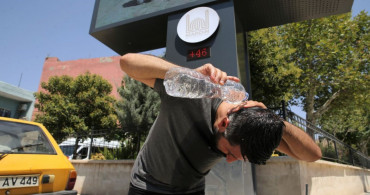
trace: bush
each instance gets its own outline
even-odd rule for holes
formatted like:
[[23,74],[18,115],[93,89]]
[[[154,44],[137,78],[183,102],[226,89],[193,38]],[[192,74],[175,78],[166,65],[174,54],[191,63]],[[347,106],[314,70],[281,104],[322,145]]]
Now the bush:
[[91,159],[94,160],[106,160],[105,156],[101,153],[94,153],[93,155],[92,153]]

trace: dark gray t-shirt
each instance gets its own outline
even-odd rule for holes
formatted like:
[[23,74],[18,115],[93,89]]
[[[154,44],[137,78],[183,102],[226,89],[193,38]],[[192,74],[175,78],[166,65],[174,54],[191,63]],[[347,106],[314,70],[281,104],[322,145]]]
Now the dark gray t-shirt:
[[154,88],[160,94],[161,100],[161,105],[160,112],[150,131],[146,140],[135,162],[131,175],[131,183],[136,187],[154,192],[168,194],[174,194],[189,193],[204,190],[205,184],[204,177],[217,162],[224,156],[216,147],[215,142],[213,125],[217,109],[221,102],[221,99],[192,99],[171,97],[166,94],[163,84],[163,80],[157,79]]

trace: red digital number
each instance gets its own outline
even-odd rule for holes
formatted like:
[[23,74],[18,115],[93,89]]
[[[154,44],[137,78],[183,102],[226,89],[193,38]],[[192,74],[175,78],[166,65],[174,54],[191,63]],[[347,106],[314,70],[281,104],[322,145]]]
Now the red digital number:
[[210,57],[210,48],[208,47],[204,47],[202,48],[195,49],[189,50],[188,49],[187,57],[188,62],[190,60],[194,60],[206,58]]
[[202,51],[202,55],[203,57],[207,56],[207,48],[203,48]]
[[196,55],[198,58],[201,57],[201,52],[199,48],[196,52]]

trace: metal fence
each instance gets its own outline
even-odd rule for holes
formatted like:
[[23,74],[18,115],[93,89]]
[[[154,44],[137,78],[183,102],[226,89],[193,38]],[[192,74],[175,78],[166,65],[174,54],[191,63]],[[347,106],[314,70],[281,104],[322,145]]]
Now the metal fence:
[[311,130],[314,132],[313,137],[315,141],[320,147],[323,155],[322,159],[341,163],[348,164],[361,167],[370,168],[370,160],[367,156],[341,141],[329,133],[317,127],[311,123],[305,120],[292,112],[288,112],[287,117],[288,121],[304,130],[304,131]]
[[356,150],[347,144],[338,139],[331,134],[323,130],[302,118],[291,111],[286,109],[283,101],[283,105],[281,108],[275,109],[277,113],[283,118],[289,122],[300,128],[311,136],[321,149],[322,151],[322,159],[334,162],[362,167],[366,168],[370,168],[370,158],[364,154]]

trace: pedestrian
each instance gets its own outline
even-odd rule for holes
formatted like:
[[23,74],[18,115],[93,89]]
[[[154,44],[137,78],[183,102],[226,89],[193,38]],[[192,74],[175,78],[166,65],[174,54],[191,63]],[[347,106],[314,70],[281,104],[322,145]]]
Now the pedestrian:
[[[247,101],[238,105],[230,104],[219,99],[193,99],[173,97],[167,94],[163,85],[163,80],[166,72],[170,69],[179,66],[157,57],[143,54],[126,54],[121,57],[120,64],[122,70],[132,78],[149,86],[159,93],[161,100],[160,112],[149,133],[146,140],[137,157],[133,167],[131,175],[129,195],[144,194],[184,194],[199,195],[204,194],[205,186],[205,177],[214,165],[225,157],[227,162],[232,162],[238,160],[248,161],[255,164],[264,164],[271,156],[275,149],[297,159],[312,162],[321,158],[321,150],[307,134],[297,127],[285,121],[267,109],[263,103],[254,101]],[[223,85],[227,80],[240,81],[237,77],[229,76],[224,72],[210,64],[205,64],[195,70],[209,77],[212,82]]]

